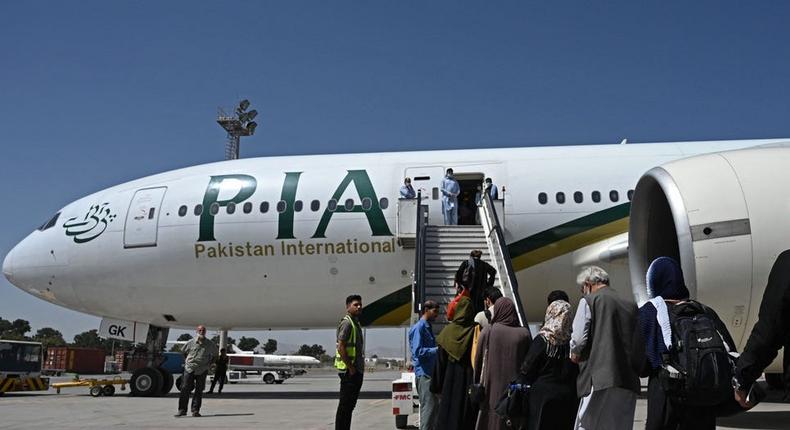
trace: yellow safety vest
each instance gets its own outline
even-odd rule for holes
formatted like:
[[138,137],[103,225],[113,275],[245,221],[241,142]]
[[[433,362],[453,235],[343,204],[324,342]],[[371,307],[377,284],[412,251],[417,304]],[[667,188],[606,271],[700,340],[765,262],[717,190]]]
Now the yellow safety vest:
[[[356,343],[357,327],[350,315],[346,315],[341,322],[341,324],[343,320],[347,320],[351,323],[352,329],[350,339],[346,343],[346,351],[347,355],[352,362],[352,364],[355,360],[356,354]],[[343,361],[339,352],[336,347],[336,353],[335,358],[334,365],[338,370],[343,371],[347,370],[347,364]],[[338,327],[339,330],[340,323]]]

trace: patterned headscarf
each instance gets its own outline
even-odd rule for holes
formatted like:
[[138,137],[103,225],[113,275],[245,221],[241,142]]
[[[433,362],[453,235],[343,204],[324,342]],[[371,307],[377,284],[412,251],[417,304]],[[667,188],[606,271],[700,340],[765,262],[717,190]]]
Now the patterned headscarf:
[[545,322],[538,333],[546,340],[547,348],[547,355],[551,357],[557,357],[567,351],[571,335],[571,327],[572,317],[570,311],[572,306],[564,300],[556,300],[550,304],[547,308],[545,316]]

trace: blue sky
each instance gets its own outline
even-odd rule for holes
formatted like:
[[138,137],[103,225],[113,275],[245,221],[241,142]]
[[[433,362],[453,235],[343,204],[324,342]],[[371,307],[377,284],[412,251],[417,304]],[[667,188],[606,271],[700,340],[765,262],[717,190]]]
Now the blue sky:
[[[67,202],[100,189],[152,173],[222,159],[224,133],[214,122],[217,106],[231,106],[243,96],[260,112],[258,133],[242,143],[242,157],[296,154],[575,144],[657,141],[790,137],[790,3],[713,1],[611,2],[294,2],[94,1],[70,2],[0,2],[0,179],[4,187],[0,226],[0,256]],[[0,316],[7,319],[26,318],[37,328],[54,325],[68,336],[98,326],[98,319],[52,306],[14,288],[3,278],[0,282]],[[331,332],[261,334],[292,343],[331,343]],[[380,337],[398,344],[400,337],[387,330]]]

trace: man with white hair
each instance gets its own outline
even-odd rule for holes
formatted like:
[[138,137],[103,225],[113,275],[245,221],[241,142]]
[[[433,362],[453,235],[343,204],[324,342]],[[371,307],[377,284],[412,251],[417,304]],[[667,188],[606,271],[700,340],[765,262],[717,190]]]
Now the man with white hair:
[[632,428],[637,395],[640,390],[639,372],[644,362],[644,346],[638,326],[638,312],[635,303],[619,296],[615,290],[609,286],[609,276],[602,268],[590,266],[582,269],[577,278],[583,296],[579,303],[573,323],[573,330],[570,343],[571,351],[571,360],[581,366],[577,382],[577,394],[582,397],[577,416],[575,428],[580,430],[599,429],[610,429],[615,430]]

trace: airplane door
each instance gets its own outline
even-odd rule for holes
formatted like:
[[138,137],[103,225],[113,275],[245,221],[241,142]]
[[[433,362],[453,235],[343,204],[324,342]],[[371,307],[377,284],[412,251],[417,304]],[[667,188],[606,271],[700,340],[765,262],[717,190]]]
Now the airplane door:
[[436,225],[443,225],[444,221],[442,213],[440,188],[442,179],[444,178],[445,168],[441,166],[426,166],[424,167],[410,167],[405,170],[405,176],[411,178],[413,186],[416,191],[422,190],[423,204],[427,204],[429,208],[429,224]]
[[126,218],[124,236],[124,247],[128,248],[157,246],[158,219],[162,203],[167,187],[158,187],[138,190],[133,197]]

